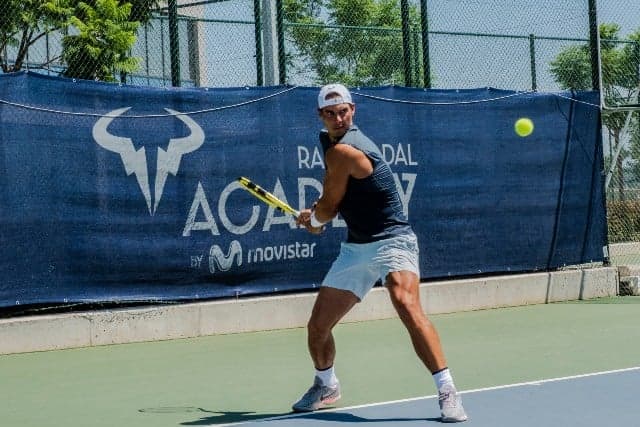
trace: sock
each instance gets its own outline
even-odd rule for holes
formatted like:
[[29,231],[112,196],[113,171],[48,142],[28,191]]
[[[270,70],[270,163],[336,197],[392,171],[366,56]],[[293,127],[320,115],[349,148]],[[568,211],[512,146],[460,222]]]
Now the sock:
[[322,382],[324,386],[333,387],[338,384],[338,380],[335,374],[334,365],[326,369],[322,370],[316,369],[316,375]]
[[445,369],[440,370],[433,374],[433,378],[436,386],[439,391],[446,385],[454,386],[453,379],[450,372],[448,368],[443,368]]

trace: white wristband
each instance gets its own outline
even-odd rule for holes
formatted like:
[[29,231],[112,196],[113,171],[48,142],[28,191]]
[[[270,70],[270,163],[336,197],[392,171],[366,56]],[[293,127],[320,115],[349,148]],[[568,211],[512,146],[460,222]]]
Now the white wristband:
[[315,211],[312,211],[310,218],[310,222],[311,226],[315,228],[321,227],[325,224],[324,223],[319,221],[316,216],[315,213]]

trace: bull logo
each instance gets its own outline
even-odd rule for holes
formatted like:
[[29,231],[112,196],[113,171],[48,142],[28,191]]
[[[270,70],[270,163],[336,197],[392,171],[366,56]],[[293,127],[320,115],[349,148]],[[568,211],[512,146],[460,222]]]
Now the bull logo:
[[171,138],[166,151],[158,147],[157,170],[154,189],[155,199],[152,206],[151,192],[149,182],[149,177],[145,147],[136,150],[131,138],[116,136],[109,133],[107,128],[113,120],[127,111],[132,107],[127,107],[114,110],[99,119],[94,126],[92,134],[97,144],[109,151],[119,154],[124,166],[127,176],[134,174],[145,199],[150,215],[154,215],[161,199],[164,187],[168,174],[177,175],[182,156],[200,148],[204,142],[205,137],[202,128],[188,116],[171,109],[165,108],[165,110],[183,122],[191,131],[190,135],[180,138]]

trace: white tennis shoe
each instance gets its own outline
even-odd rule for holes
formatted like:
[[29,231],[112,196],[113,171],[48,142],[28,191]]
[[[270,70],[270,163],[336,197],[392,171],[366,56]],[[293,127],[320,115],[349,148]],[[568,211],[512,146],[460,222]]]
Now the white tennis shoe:
[[316,376],[313,385],[309,389],[300,399],[300,400],[293,404],[292,408],[294,412],[308,412],[315,411],[336,402],[341,397],[340,392],[340,387],[339,383],[332,387],[324,386],[320,378]]
[[468,417],[463,407],[461,398],[454,386],[450,385],[445,385],[439,392],[439,404],[442,416],[441,421],[448,423],[461,422],[466,421]]

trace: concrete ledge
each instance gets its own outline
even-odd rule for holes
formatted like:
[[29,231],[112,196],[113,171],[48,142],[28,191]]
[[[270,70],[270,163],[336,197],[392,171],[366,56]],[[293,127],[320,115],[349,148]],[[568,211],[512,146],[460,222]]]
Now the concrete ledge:
[[[315,292],[289,295],[214,301],[190,304],[36,316],[0,319],[0,354],[6,354],[123,343],[172,339],[221,334],[301,327],[305,326],[315,298]],[[429,282],[421,284],[421,300],[427,313],[435,314],[593,298],[617,295],[618,288],[618,271],[611,266],[590,269],[516,275],[485,278]],[[385,288],[374,288],[371,293],[344,318],[345,323],[396,317]]]
[[626,243],[617,243],[609,245],[609,254],[611,257],[629,255],[636,255],[640,254],[640,242],[628,242]]

